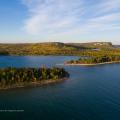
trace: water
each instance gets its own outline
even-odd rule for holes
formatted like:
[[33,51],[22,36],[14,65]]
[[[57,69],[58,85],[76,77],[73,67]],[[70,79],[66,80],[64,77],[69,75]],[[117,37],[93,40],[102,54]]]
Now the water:
[[[6,119],[15,120],[19,119],[24,120],[120,120],[120,64],[111,64],[109,65],[105,65],[89,67],[79,66],[63,66],[71,75],[69,79],[63,82],[45,86],[40,87],[24,88],[15,89],[0,91],[0,109],[3,110],[8,109],[12,110],[17,109],[24,110],[24,112],[12,112],[14,113],[6,112],[0,112],[0,120],[8,120]],[[50,67],[56,65],[61,64],[65,61],[78,57],[70,56],[49,56],[33,57],[27,56],[25,57],[0,57],[0,67],[5,67],[9,66],[18,67],[37,67],[45,64]]]

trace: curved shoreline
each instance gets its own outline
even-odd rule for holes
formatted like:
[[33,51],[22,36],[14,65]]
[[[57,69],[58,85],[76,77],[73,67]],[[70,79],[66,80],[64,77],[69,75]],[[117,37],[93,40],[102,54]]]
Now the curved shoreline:
[[109,64],[120,63],[120,61],[111,61],[113,62],[108,62],[98,63],[88,64],[76,63],[64,63],[64,65],[73,66],[93,66],[102,65]]
[[68,79],[70,77],[65,77],[63,78],[54,80],[52,79],[39,81],[39,83],[37,80],[37,82],[23,83],[15,84],[10,86],[0,87],[0,90],[4,90],[13,89],[20,88],[31,87],[35,87],[40,86],[47,85],[55,83],[61,82]]

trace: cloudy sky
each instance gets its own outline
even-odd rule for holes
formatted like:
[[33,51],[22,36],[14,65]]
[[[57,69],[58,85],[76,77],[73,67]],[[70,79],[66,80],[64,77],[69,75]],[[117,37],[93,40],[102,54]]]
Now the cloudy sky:
[[19,43],[20,42],[55,42],[53,41],[62,42],[80,42],[103,41],[109,41],[114,43],[115,44],[120,44],[120,0],[0,0],[0,42],[7,42],[5,43],[15,42]]

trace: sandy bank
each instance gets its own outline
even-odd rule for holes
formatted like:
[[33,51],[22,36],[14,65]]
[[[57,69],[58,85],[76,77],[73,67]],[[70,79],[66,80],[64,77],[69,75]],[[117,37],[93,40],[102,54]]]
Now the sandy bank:
[[101,63],[89,64],[85,64],[79,63],[81,64],[77,63],[64,63],[64,65],[66,65],[71,66],[69,65],[74,66],[91,66],[102,65],[109,64],[120,63],[120,61],[113,61],[111,62],[105,62]]

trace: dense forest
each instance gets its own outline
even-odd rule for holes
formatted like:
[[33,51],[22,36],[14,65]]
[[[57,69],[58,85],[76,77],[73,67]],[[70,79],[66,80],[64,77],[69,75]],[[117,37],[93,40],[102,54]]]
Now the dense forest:
[[94,57],[81,57],[80,59],[76,60],[67,61],[66,64],[95,64],[109,62],[120,62],[120,56],[98,56]]
[[19,86],[21,84],[36,82],[44,81],[49,80],[56,80],[69,77],[69,73],[67,72],[62,68],[55,68],[57,67],[49,68],[44,67],[40,68],[8,68],[0,69],[0,88],[10,87],[14,85],[18,85]]
[[0,55],[69,55],[86,56],[97,56],[98,54],[101,55],[120,55],[120,48],[116,47],[110,43],[105,42],[85,43],[64,43],[54,42],[52,43],[44,43],[28,44],[0,44]]
[[9,52],[8,52],[4,50],[0,50],[0,56],[5,55],[9,55]]

